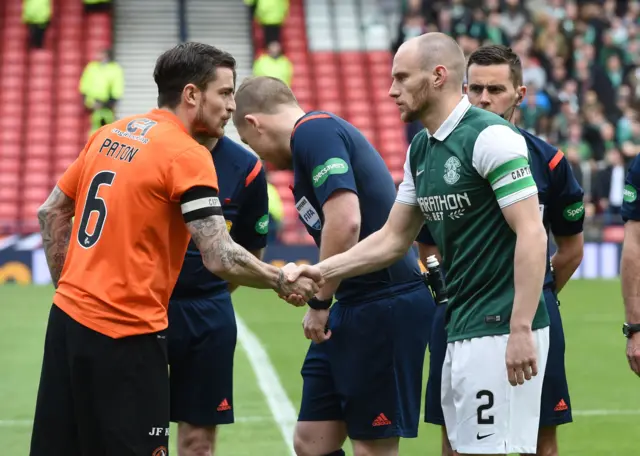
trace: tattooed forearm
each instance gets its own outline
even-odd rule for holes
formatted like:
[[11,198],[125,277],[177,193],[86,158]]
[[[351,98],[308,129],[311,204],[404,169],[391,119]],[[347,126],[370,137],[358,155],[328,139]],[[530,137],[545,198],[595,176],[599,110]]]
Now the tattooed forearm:
[[72,225],[71,220],[74,214],[74,201],[68,197],[57,187],[56,187],[38,211],[38,217],[42,238],[45,255],[54,286],[57,288],[60,277],[65,261],[71,235]]
[[210,271],[231,282],[238,285],[244,285],[256,288],[270,288],[277,289],[281,271],[274,266],[264,263],[232,240],[228,233],[224,218],[220,216],[213,216],[188,223],[189,230],[196,245],[200,251],[205,265]]

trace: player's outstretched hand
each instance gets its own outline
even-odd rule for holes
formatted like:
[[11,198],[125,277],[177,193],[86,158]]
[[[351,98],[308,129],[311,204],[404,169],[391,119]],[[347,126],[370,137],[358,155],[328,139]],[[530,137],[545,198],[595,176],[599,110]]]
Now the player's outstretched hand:
[[295,306],[301,306],[305,305],[307,301],[313,297],[324,283],[320,269],[307,265],[298,266],[293,263],[288,263],[282,270],[285,276],[285,282],[281,284],[278,290],[279,296]]
[[628,339],[626,353],[631,370],[640,376],[640,333],[635,333]]
[[327,324],[329,316],[329,309],[321,309],[317,310],[309,308],[305,316],[302,323],[304,333],[306,338],[311,340],[316,343],[321,343],[327,340],[331,337],[331,330],[327,329]]
[[[320,270],[314,266],[304,265],[299,266],[294,263],[289,263],[282,268],[288,283],[283,286],[278,292],[280,298],[295,306],[304,306],[306,303],[317,291],[324,283]],[[308,295],[295,288],[295,284],[301,281],[307,282],[312,279],[317,287],[311,295]]]
[[531,329],[523,329],[525,330],[512,331],[509,336],[506,352],[506,364],[509,382],[513,386],[524,384],[525,380],[529,380],[538,374],[536,345],[533,334]]

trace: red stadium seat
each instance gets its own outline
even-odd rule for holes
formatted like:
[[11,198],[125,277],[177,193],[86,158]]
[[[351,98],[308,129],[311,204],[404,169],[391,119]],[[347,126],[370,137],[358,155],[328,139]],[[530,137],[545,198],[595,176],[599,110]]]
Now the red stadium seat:
[[39,202],[41,203],[45,201],[51,191],[49,187],[48,182],[45,182],[44,185],[37,185],[25,186],[22,191],[23,191],[23,197],[26,202]]
[[273,171],[268,174],[268,178],[269,182],[273,184],[276,188],[282,186],[287,187],[293,184],[293,173],[290,171]]
[[17,157],[7,156],[4,152],[0,154],[0,169],[2,169],[2,173],[0,175],[3,179],[5,178],[9,180],[17,179],[19,171],[21,166],[20,161]]
[[293,219],[297,219],[298,215],[298,213],[294,205],[287,205],[283,207],[284,214],[284,218],[289,220]]
[[288,245],[293,245],[298,244],[298,236],[296,232],[292,231],[283,231],[280,236],[281,241],[285,244]]

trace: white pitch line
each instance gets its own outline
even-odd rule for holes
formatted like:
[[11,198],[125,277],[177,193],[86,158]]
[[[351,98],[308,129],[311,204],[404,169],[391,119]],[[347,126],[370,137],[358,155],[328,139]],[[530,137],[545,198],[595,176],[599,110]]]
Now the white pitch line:
[[263,393],[273,417],[279,428],[291,456],[296,456],[293,446],[294,427],[297,420],[297,415],[294,406],[287,395],[266,351],[259,340],[244,323],[240,317],[236,314],[238,334],[238,339],[248,358],[257,378],[259,386]]

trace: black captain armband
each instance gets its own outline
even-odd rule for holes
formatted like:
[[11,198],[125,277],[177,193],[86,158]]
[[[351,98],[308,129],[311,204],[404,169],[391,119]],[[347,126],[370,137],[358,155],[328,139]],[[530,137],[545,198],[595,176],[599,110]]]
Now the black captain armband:
[[183,217],[186,223],[216,215],[223,216],[223,213],[220,201],[218,197],[218,192],[215,188],[200,186],[194,187],[188,190],[182,195],[180,204]]

